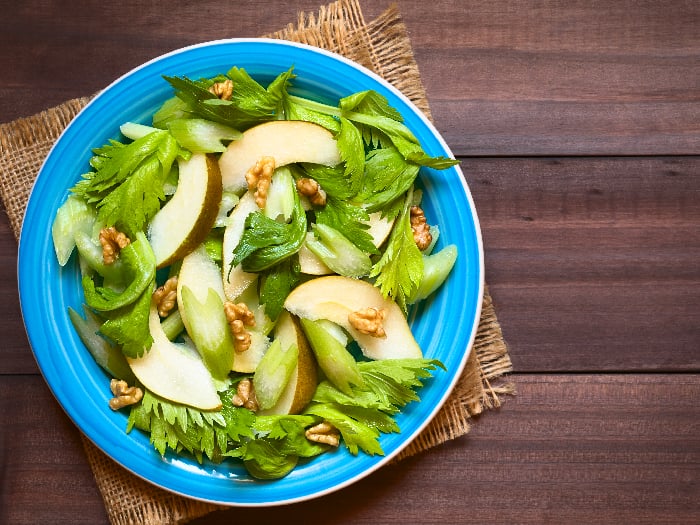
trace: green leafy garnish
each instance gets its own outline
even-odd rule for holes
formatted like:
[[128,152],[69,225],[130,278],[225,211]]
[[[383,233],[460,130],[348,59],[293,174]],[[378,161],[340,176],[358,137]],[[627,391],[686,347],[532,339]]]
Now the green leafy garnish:
[[[185,77],[164,77],[175,90],[177,97],[185,103],[187,110],[193,115],[238,129],[246,129],[256,124],[275,119],[282,111],[283,99],[286,93],[287,84],[292,75],[291,70],[281,74],[269,85],[267,89],[251,78],[244,69],[234,67],[228,72],[226,77],[208,80],[193,81]],[[230,100],[219,99],[215,94],[209,91],[209,87],[216,81],[224,80],[228,77],[233,83],[233,92]]]
[[232,267],[241,264],[244,270],[250,272],[259,272],[270,268],[296,253],[300,249],[306,234],[306,216],[299,198],[295,192],[294,196],[295,202],[290,223],[282,223],[267,217],[262,211],[257,211],[247,216],[242,237],[234,251]]
[[112,311],[134,303],[142,294],[154,282],[156,267],[155,255],[144,233],[140,231],[135,235],[135,240],[120,250],[120,254],[125,280],[128,284],[124,290],[118,291],[111,288],[96,286],[95,282],[90,275],[86,275],[82,282],[86,303],[92,308],[99,311]]
[[131,235],[143,230],[148,221],[158,212],[164,198],[163,185],[177,156],[183,154],[174,138],[166,131],[155,131],[127,145],[114,141],[94,151],[95,155],[90,162],[95,171],[83,175],[83,180],[79,181],[71,190],[74,194],[81,196],[88,204],[94,204],[98,211],[98,220],[107,225],[116,225],[121,231],[125,231]]
[[146,390],[140,403],[131,408],[127,424],[127,433],[136,428],[150,434],[150,440],[156,450],[163,456],[169,448],[177,453],[186,451],[193,455],[200,463],[205,457],[213,461],[221,461],[222,457],[243,440],[253,436],[252,427],[255,417],[252,412],[232,406],[230,399],[234,393],[229,389],[220,394],[223,407],[220,411],[204,411],[166,400]]
[[152,291],[156,288],[152,284],[143,291],[136,301],[117,310],[104,313],[106,319],[100,328],[99,332],[120,346],[122,353],[128,357],[134,358],[141,357],[146,350],[150,348],[153,341],[149,328],[149,315]]
[[261,279],[260,290],[260,301],[265,307],[265,312],[273,321],[277,319],[283,309],[284,301],[291,291],[300,282],[300,268],[298,257],[292,256],[275,265],[264,272]]
[[312,416],[286,415],[284,416],[258,416],[255,421],[254,428],[255,438],[245,442],[239,447],[225,455],[242,459],[247,470],[254,477],[260,479],[278,479],[289,473],[297,464],[300,457],[312,457],[327,451],[330,447],[309,441],[305,436],[306,428],[316,423],[318,419]]
[[423,276],[423,260],[422,255],[414,240],[410,222],[410,209],[412,201],[412,190],[410,190],[405,198],[403,209],[395,224],[382,257],[374,265],[369,275],[371,277],[376,277],[375,285],[379,287],[384,297],[390,297],[406,312],[408,300],[414,296]]
[[358,197],[366,206],[367,211],[373,212],[385,209],[388,204],[404,195],[412,186],[419,173],[419,165],[406,161],[395,147],[372,150],[367,156],[365,176],[362,189]]
[[326,380],[319,384],[311,404],[303,413],[317,416],[329,422],[340,431],[345,445],[352,454],[357,454],[359,450],[371,455],[384,453],[378,441],[381,433],[399,432],[399,428],[391,416],[408,403],[420,400],[413,389],[422,386],[422,380],[431,376],[430,371],[439,367],[444,369],[444,365],[438,360],[419,359],[391,359],[358,363],[358,368],[363,381],[363,385],[352,385],[350,394],[344,393]]

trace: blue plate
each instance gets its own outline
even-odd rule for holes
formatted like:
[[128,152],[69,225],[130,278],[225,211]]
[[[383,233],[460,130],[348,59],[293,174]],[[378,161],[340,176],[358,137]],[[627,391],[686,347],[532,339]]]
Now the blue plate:
[[73,259],[63,269],[57,263],[51,239],[51,227],[55,213],[67,196],[67,190],[87,171],[92,149],[113,138],[120,139],[119,126],[126,121],[147,123],[160,104],[174,94],[162,75],[196,78],[224,73],[234,65],[245,68],[253,77],[266,84],[279,73],[294,65],[294,93],[333,103],[350,93],[372,88],[387,97],[391,105],[398,109],[429,155],[452,155],[435,128],[406,97],[370,71],[340,56],[311,47],[276,40],[256,39],[236,39],[210,42],[181,49],[152,60],[125,75],[106,88],[70,123],[45,160],[29,199],[20,240],[18,262],[19,293],[24,322],[36,360],[53,394],[72,420],[94,444],[129,471],[165,489],[199,500],[235,506],[261,506],[283,504],[313,498],[349,485],[383,466],[421,432],[449,395],[461,373],[471,349],[479,319],[483,289],[483,253],[478,222],[471,196],[458,166],[442,171],[422,169],[419,180],[425,191],[424,208],[431,223],[438,223],[441,231],[438,247],[454,243],[460,252],[455,267],[446,284],[430,299],[411,313],[412,329],[426,357],[441,359],[448,371],[437,371],[420,391],[421,403],[411,403],[397,419],[402,433],[381,436],[380,442],[386,456],[350,455],[344,447],[301,464],[282,480],[268,482],[254,481],[236,462],[214,465],[168,454],[163,458],[151,447],[148,436],[138,431],[125,434],[127,414],[109,410],[109,378],[94,362],[74,330],[67,315],[67,307],[79,308],[83,303],[78,267]]

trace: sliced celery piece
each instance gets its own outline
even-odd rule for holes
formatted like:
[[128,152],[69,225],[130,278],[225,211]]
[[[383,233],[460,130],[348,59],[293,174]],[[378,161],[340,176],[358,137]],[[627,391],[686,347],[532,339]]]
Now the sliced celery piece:
[[307,319],[301,318],[300,322],[318,362],[319,366],[328,379],[332,383],[345,394],[352,395],[351,385],[362,385],[363,381],[355,360],[353,356],[339,340],[325,329],[323,324]]
[[435,254],[423,256],[424,266],[424,270],[423,277],[415,294],[410,302],[414,303],[426,298],[441,286],[451,271],[455,263],[457,256],[457,249],[455,245],[449,245]]
[[158,111],[154,115],[152,120],[153,126],[162,129],[166,129],[169,122],[176,119],[188,118],[189,115],[191,115],[191,111],[188,105],[178,97],[172,97],[164,102]]
[[105,284],[113,288],[118,288],[124,284],[124,278],[123,265],[121,259],[117,259],[114,263],[108,265],[104,263],[102,249],[100,245],[93,241],[92,237],[88,234],[82,231],[78,231],[75,236],[75,243],[80,256],[81,263],[100,275],[105,279]]
[[219,209],[219,212],[215,221],[214,227],[219,228],[227,227],[228,221],[228,216],[238,203],[240,200],[239,196],[232,192],[223,191],[222,198]]
[[52,225],[52,240],[59,264],[63,266],[67,263],[76,245],[75,237],[78,232],[82,232],[88,236],[91,232],[97,216],[95,209],[89,205],[81,198],[71,194],[64,203],[59,207]]
[[133,140],[137,140],[146,136],[156,131],[160,131],[159,129],[149,126],[132,122],[126,122],[120,126],[120,130],[123,135],[127,138]]
[[167,338],[171,341],[173,341],[181,334],[185,327],[179,310],[174,310],[165,318],[161,322],[161,326]]
[[234,356],[234,344],[223,307],[223,303],[218,293],[210,287],[205,302],[200,303],[192,290],[184,285],[181,291],[184,314],[188,322],[189,334],[202,358],[205,365],[214,378],[221,379],[227,377],[233,366]]
[[298,360],[298,347],[295,343],[287,347],[283,347],[279,339],[275,339],[271,344],[262,358],[255,371],[253,379],[257,401],[261,409],[269,409],[276,404],[290,379]]
[[361,277],[367,275],[371,269],[372,263],[369,255],[362,251],[336,229],[324,224],[313,224],[313,231],[316,236],[306,238],[306,246],[332,270],[336,273],[348,277]]
[[289,168],[285,166],[279,168],[274,172],[268,192],[264,211],[266,216],[272,219],[288,222],[292,215],[295,204],[295,196],[296,190],[295,183]]
[[112,345],[98,333],[102,322],[100,318],[87,308],[83,308],[85,315],[85,319],[76,311],[69,307],[68,312],[72,323],[81,340],[95,360],[95,362],[114,378],[121,379],[132,385],[135,383],[135,377],[119,347]]
[[195,118],[173,119],[166,125],[180,146],[194,153],[214,153],[226,151],[226,147],[223,142],[228,142],[239,139],[242,135],[242,133],[228,126],[203,119]]

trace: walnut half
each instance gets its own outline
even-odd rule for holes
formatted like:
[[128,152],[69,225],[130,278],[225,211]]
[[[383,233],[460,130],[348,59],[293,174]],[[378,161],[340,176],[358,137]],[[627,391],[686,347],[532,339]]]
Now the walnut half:
[[369,335],[373,337],[382,338],[387,336],[383,326],[383,321],[385,317],[386,313],[383,309],[379,309],[372,307],[362,309],[352,312],[348,316],[348,320],[351,325],[361,333]]
[[231,79],[227,79],[222,82],[217,82],[213,84],[208,90],[222,100],[229,100],[232,98],[233,90],[233,83]]
[[234,303],[228,300],[224,305],[224,309],[234,340],[234,349],[238,352],[244,352],[251,346],[251,336],[246,327],[255,326],[255,318],[253,314],[245,303]]
[[325,444],[336,447],[338,447],[340,442],[340,432],[332,425],[325,421],[306,429],[305,433],[305,437],[310,441]]
[[299,178],[296,183],[296,187],[300,194],[306,196],[313,205],[320,206],[324,206],[326,203],[327,196],[324,190],[320,186],[318,182],[310,178]]
[[177,301],[177,287],[178,279],[176,275],[168,279],[163,285],[156,289],[153,295],[153,301],[156,303],[158,312],[160,317],[167,317],[175,306]]
[[432,235],[423,210],[418,206],[413,205],[410,209],[410,222],[413,233],[413,236],[417,246],[421,251],[426,249],[432,241]]
[[254,192],[255,202],[260,209],[264,208],[266,203],[268,190],[271,183],[272,175],[275,169],[275,158],[267,156],[262,158],[252,167],[246,172],[245,177],[249,191]]
[[246,408],[252,411],[257,411],[259,407],[256,399],[253,381],[249,378],[245,378],[240,381],[237,386],[237,390],[232,399],[232,402],[234,406]]
[[118,410],[124,407],[138,403],[143,398],[143,393],[141,389],[135,386],[129,387],[127,383],[122,380],[112,379],[110,382],[110,389],[114,397],[109,401],[109,405],[112,410]]
[[113,264],[117,259],[120,250],[130,244],[130,239],[123,233],[118,231],[114,226],[109,226],[111,227],[101,229],[99,235],[99,241],[102,247],[103,255],[103,260],[105,264]]

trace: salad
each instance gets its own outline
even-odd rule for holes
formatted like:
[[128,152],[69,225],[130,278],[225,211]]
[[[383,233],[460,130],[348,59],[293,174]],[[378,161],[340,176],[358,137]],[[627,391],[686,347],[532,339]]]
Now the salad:
[[457,163],[453,158],[428,156],[395,109],[376,91],[357,92],[331,105],[292,94],[293,68],[281,73],[265,87],[240,68],[235,67],[213,78],[164,77],[175,93],[153,115],[149,125],[127,122],[121,126],[122,141],[113,140],[93,150],[89,171],[77,182],[56,214],[52,229],[55,252],[61,266],[76,256],[81,271],[84,305],[82,313],[69,308],[69,317],[85,346],[110,378],[110,409],[128,411],[127,431],[145,431],[161,456],[169,450],[218,463],[235,457],[255,479],[275,479],[286,475],[301,461],[343,446],[352,453],[383,454],[379,434],[400,431],[393,417],[409,402],[419,401],[418,389],[443,363],[423,356],[406,318],[411,306],[429,297],[448,277],[458,254],[453,244],[435,251],[439,230],[423,213],[417,180],[421,165],[443,170]]

